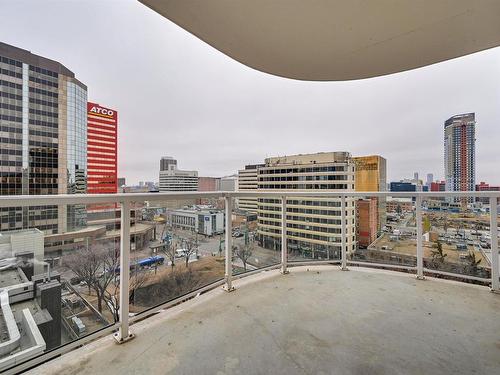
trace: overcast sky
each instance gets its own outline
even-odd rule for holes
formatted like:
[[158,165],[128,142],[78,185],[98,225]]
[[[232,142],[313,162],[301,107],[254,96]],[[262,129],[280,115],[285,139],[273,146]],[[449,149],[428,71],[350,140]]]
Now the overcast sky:
[[246,164],[260,162],[268,156],[325,151],[349,151],[354,155],[380,154],[388,160],[388,180],[411,177],[416,170],[424,179],[426,173],[434,173],[435,178],[443,178],[443,122],[452,115],[467,112],[476,112],[477,179],[500,185],[499,163],[500,119],[500,48],[494,49],[416,70],[379,78],[346,82],[304,82],[275,77],[249,68],[229,58],[134,0],[98,1],[0,0],[0,40],[63,63],[87,86],[89,100],[119,111],[119,175],[127,177],[127,184],[158,179],[159,160],[162,155],[175,156],[181,169],[196,169],[201,176],[220,176],[234,173]]

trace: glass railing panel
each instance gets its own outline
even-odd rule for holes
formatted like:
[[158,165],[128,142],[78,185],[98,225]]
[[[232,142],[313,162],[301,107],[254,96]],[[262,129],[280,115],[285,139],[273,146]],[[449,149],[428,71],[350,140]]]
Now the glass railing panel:
[[430,270],[439,271],[448,273],[489,279],[491,275],[491,251],[490,216],[486,209],[480,205],[474,204],[473,199],[456,199],[451,198],[442,200],[430,199],[424,201],[423,220],[424,244],[424,267]]
[[[0,215],[0,292],[3,296],[0,323],[3,333],[0,345],[10,349],[0,353],[0,372],[22,359],[28,360],[65,345],[111,325],[116,322],[116,317],[110,305],[119,289],[119,280],[107,271],[119,263],[119,250],[120,234],[119,230],[120,210],[114,203],[87,206],[83,204],[1,208]],[[17,330],[20,334],[19,339],[15,339]],[[26,350],[31,350],[26,357]]]
[[137,219],[137,230],[131,232],[131,251],[130,292],[130,313],[139,313],[148,309],[165,303],[223,279],[225,271],[224,256],[225,243],[224,238],[225,226],[224,199],[185,199],[142,202],[135,204],[133,208]]
[[355,202],[356,208],[356,249],[350,257],[351,261],[391,265],[395,266],[412,267],[416,266],[417,243],[416,238],[416,220],[415,199],[409,198],[375,197],[368,196],[361,198],[357,198]]
[[246,272],[264,268],[270,266],[279,264],[281,261],[281,236],[280,232],[281,224],[281,200],[277,199],[259,198],[247,198],[236,201],[236,207],[233,212],[232,231],[232,242],[233,248],[232,255],[232,261],[233,275],[238,275]]
[[[342,235],[341,216],[341,202],[340,198],[334,197],[297,197],[289,196],[287,199],[287,211],[286,215],[288,259],[289,263],[309,261],[338,261],[341,257],[341,239]],[[345,210],[350,214],[346,216],[347,227],[352,227],[352,206],[348,204]],[[352,243],[352,239],[348,242]]]

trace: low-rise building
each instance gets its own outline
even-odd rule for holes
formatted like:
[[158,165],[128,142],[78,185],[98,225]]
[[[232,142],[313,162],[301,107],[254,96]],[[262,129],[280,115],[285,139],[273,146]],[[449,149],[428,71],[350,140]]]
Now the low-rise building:
[[388,200],[387,201],[387,212],[392,213],[396,213],[411,212],[413,209],[413,202],[411,198],[392,198]]
[[[492,186],[489,184],[484,182],[480,182],[480,184],[476,184],[475,186],[475,190],[478,191],[500,191],[500,186]],[[480,202],[484,204],[489,204],[489,198],[487,197],[478,197],[477,199],[476,197],[476,202]],[[500,199],[499,198],[498,203],[500,203]]]
[[170,223],[173,227],[191,231],[200,234],[200,235],[211,236],[218,234],[222,234],[224,231],[224,214],[223,210],[211,209],[186,208],[170,211],[168,214]]
[[411,182],[406,182],[400,181],[398,182],[390,182],[390,191],[393,192],[413,192],[417,191],[417,185]]
[[44,233],[37,229],[26,229],[1,232],[0,235],[0,251],[1,259],[17,258],[28,264],[30,271],[25,270],[29,278],[34,275],[42,274],[44,271]]

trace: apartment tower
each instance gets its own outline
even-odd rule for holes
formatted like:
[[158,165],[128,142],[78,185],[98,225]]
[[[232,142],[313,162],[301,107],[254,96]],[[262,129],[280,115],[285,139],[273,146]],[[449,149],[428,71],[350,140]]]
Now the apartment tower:
[[453,116],[444,122],[444,159],[446,191],[475,191],[475,185],[475,113],[468,113]]
[[[75,78],[75,74],[58,62],[33,54],[29,51],[0,42],[0,195],[42,195],[87,193],[87,87]],[[47,234],[60,233],[82,227],[86,224],[86,209],[82,204],[0,209],[0,230],[9,230],[29,228],[37,228]]]
[[[315,258],[332,259],[340,258],[341,250],[341,198],[308,198],[294,197],[293,192],[350,192],[354,191],[355,166],[350,154],[346,152],[328,152],[323,153],[267,158],[264,166],[258,168],[258,192],[285,192],[289,195],[287,199],[287,214],[286,218],[288,249],[292,251],[296,250],[309,255]],[[281,240],[281,200],[276,198],[258,198],[258,235],[260,243],[267,248],[279,249]],[[354,251],[356,239],[355,234],[355,207],[353,198],[346,198],[346,243],[348,253]]]

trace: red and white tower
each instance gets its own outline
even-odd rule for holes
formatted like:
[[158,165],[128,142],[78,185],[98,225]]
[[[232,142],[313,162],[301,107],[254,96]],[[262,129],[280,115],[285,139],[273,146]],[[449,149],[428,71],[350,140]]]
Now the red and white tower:
[[93,194],[116,193],[118,189],[117,178],[117,139],[118,117],[117,111],[100,106],[99,104],[87,102],[87,119],[88,123],[87,136],[87,162],[88,176],[87,193]]

